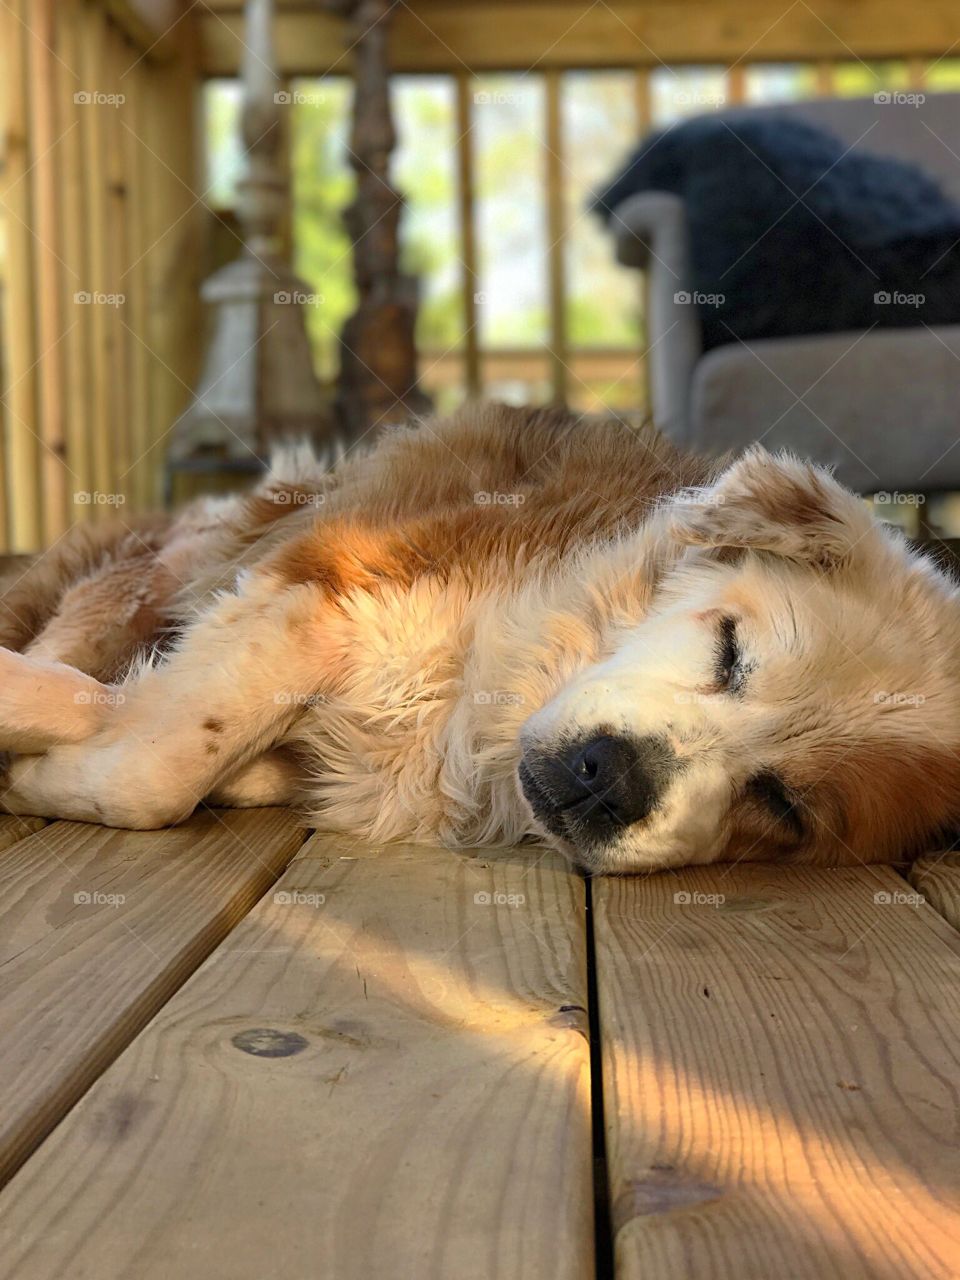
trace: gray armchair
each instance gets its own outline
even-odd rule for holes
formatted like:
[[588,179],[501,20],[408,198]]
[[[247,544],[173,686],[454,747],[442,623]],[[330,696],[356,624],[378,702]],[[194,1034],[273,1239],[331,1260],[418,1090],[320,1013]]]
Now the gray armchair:
[[[929,492],[960,489],[960,326],[884,329],[732,343],[703,353],[697,310],[682,296],[690,290],[690,247],[683,199],[664,192],[646,192],[617,206],[613,223],[620,262],[647,271],[647,342],[654,422],[675,442],[714,455],[759,439],[769,448],[787,447],[836,468],[839,477],[857,491],[910,490]],[[916,162],[937,178],[947,193],[960,202],[960,94],[929,95],[917,107],[876,103],[872,99],[820,100],[776,108],[754,108],[767,114],[798,117],[828,129],[844,141]]]

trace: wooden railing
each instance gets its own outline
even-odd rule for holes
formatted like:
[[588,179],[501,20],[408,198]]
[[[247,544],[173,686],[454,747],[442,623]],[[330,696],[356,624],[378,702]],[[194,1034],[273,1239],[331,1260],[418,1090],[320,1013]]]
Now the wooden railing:
[[[499,382],[532,377],[541,388],[543,361],[547,364],[548,398],[590,405],[591,393],[575,370],[603,368],[601,377],[633,388],[635,408],[644,409],[647,391],[641,343],[596,353],[574,344],[569,331],[569,283],[565,252],[569,216],[565,200],[564,74],[569,71],[622,69],[633,76],[635,129],[639,136],[658,121],[654,84],[655,75],[693,65],[714,69],[722,78],[724,104],[733,105],[751,100],[752,68],[773,62],[803,65],[809,73],[808,93],[821,97],[844,92],[850,68],[865,70],[865,58],[894,67],[898,88],[922,89],[930,66],[940,68],[944,57],[960,47],[960,9],[936,0],[917,9],[905,24],[903,4],[888,0],[819,0],[815,5],[786,10],[775,20],[760,0],[690,0],[681,7],[664,3],[611,3],[597,6],[565,0],[548,4],[488,0],[412,0],[394,13],[389,38],[395,72],[449,77],[455,88],[455,133],[460,274],[460,342],[452,352],[421,352],[426,389],[481,395]],[[530,349],[484,347],[476,297],[484,288],[477,222],[478,159],[476,141],[476,93],[484,74],[513,71],[542,84],[543,107],[538,129],[542,143],[548,329],[540,356]],[[349,73],[350,57],[337,18],[291,0],[278,0],[277,53],[285,81]],[[239,0],[209,0],[199,20],[202,70],[209,75],[230,75],[236,70],[239,33]],[[868,74],[862,93],[887,87],[881,71],[873,81]]]
[[195,189],[193,96],[196,80],[190,33],[176,24],[168,32],[147,23],[132,4],[86,0],[8,0],[0,8],[5,105],[0,210],[4,234],[3,282],[2,481],[0,485],[0,541],[4,550],[27,551],[53,542],[72,524],[120,508],[134,509],[158,502],[162,438],[189,395],[197,344],[198,194]]

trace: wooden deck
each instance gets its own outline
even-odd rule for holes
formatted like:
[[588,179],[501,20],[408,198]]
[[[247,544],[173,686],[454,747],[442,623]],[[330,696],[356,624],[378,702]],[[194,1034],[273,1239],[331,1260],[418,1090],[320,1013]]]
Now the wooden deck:
[[0,1277],[12,1280],[251,1278],[545,1280],[617,1275],[621,1280],[952,1277],[960,1274],[960,860],[930,858],[904,878],[889,868],[819,871],[742,865],[587,884],[556,858],[517,852],[471,857],[409,846],[372,847],[303,832],[287,812],[201,813],[179,830],[131,834],[72,824],[0,819]]

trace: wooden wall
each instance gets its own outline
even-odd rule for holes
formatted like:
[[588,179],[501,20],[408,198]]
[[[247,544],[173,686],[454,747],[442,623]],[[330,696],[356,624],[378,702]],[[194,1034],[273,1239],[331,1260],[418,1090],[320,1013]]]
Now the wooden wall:
[[195,373],[200,193],[195,191],[195,33],[183,20],[165,33],[151,26],[134,7],[115,0],[10,0],[0,7],[0,50],[3,58],[4,132],[0,204],[4,241],[2,260],[2,339],[0,537],[4,550],[27,551],[51,544],[73,523],[152,506],[160,497],[161,440],[185,402]]

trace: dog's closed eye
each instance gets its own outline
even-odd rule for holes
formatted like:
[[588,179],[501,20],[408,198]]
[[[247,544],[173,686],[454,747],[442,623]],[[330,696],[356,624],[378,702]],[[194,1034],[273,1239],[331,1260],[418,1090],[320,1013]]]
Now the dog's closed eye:
[[779,775],[771,771],[762,771],[749,779],[746,785],[746,794],[780,824],[788,829],[798,838],[802,838],[806,833],[806,825],[799,801],[791,792]]
[[720,691],[739,692],[742,685],[744,674],[741,651],[737,634],[737,620],[726,615],[720,619],[716,643],[716,681]]

